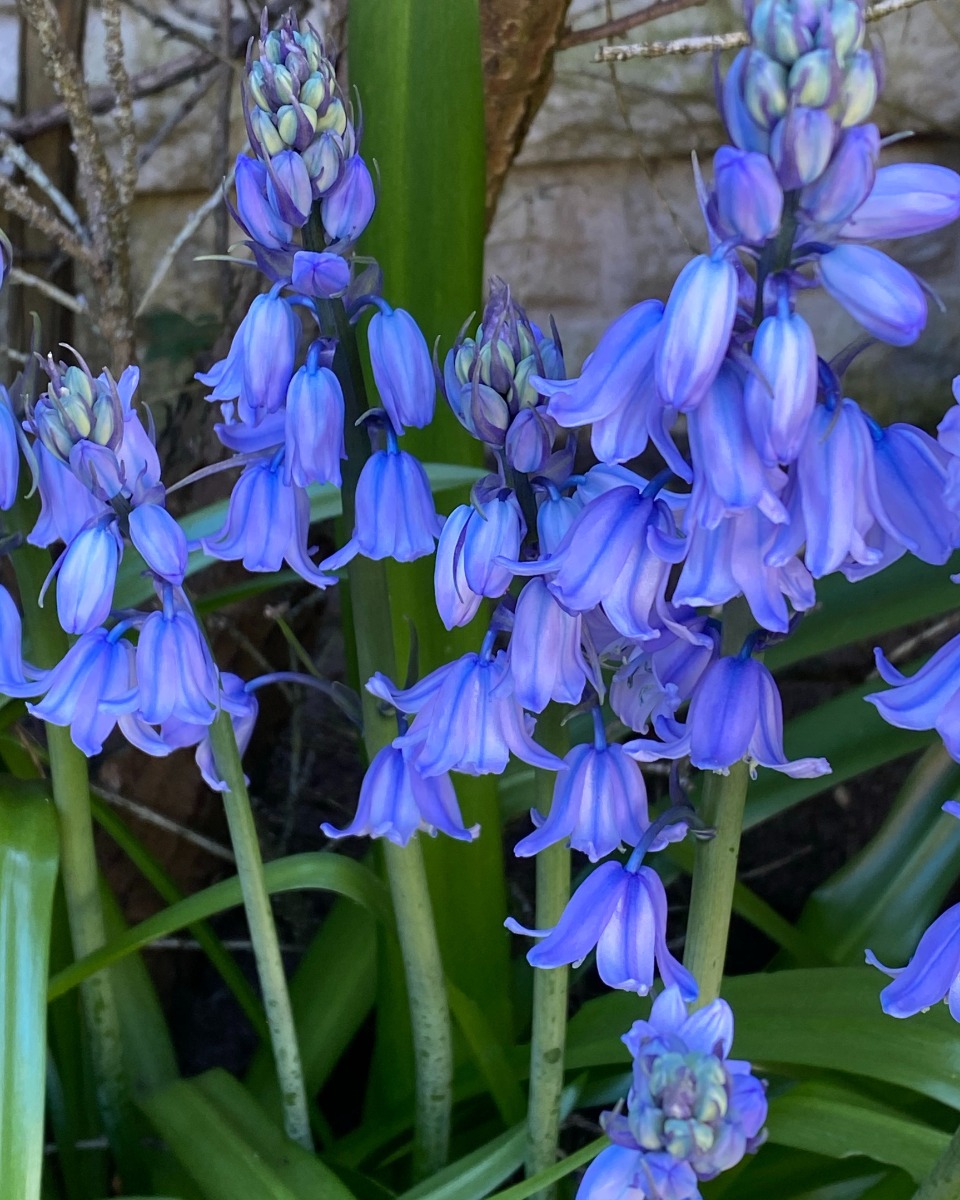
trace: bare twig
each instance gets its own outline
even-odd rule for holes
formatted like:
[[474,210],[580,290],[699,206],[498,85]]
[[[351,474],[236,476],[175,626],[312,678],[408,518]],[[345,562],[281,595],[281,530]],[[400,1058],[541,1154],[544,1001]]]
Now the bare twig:
[[0,175],[0,195],[6,208],[49,238],[56,245],[72,258],[83,263],[91,269],[95,269],[97,264],[96,258],[90,246],[81,240],[70,228],[34,199],[23,186],[15,183],[4,175]]
[[[745,30],[721,34],[680,38],[668,41],[605,46],[598,49],[594,62],[620,62],[638,58],[654,58],[666,56],[681,56],[738,49],[750,44],[749,35]],[[866,20],[873,22],[930,0],[879,0],[866,9]]]
[[222,62],[228,66],[232,66],[229,56],[224,57],[221,49],[208,37],[203,37],[192,30],[169,19],[167,15],[135,0],[123,0],[126,6],[157,28],[177,39],[195,47],[205,54]]
[[62,306],[77,314],[87,313],[88,307],[85,298],[81,296],[74,296],[46,280],[14,266],[10,269],[8,277],[11,283],[35,289]]
[[125,67],[121,15],[118,0],[102,0],[101,8],[105,34],[105,50],[108,73],[115,95],[116,126],[119,136],[122,165],[119,174],[118,187],[120,203],[126,208],[132,201],[137,179],[137,141],[134,123],[130,76]]
[[235,864],[235,857],[230,849],[211,839],[177,822],[114,791],[92,785],[91,791],[99,798],[115,807],[128,811],[140,819],[175,835],[205,851],[212,856],[231,864]]
[[566,29],[562,35],[557,48],[561,50],[609,37],[615,37],[641,25],[682,10],[703,5],[707,0],[655,0],[655,2],[642,9],[586,28]]
[[198,77],[194,88],[183,100],[179,106],[165,118],[150,140],[143,144],[138,153],[138,165],[141,169],[170,135],[204,98],[216,81],[216,76],[211,72],[206,72]]
[[82,221],[75,208],[38,163],[17,143],[0,131],[0,153],[4,159],[21,170],[25,177],[49,198],[58,211],[60,215],[82,240],[86,240],[87,235]]
[[138,305],[135,316],[141,316],[150,300],[170,269],[178,252],[182,247],[223,200],[223,191],[232,185],[236,169],[234,164],[230,169],[225,179],[211,194],[188,218],[159,261]]

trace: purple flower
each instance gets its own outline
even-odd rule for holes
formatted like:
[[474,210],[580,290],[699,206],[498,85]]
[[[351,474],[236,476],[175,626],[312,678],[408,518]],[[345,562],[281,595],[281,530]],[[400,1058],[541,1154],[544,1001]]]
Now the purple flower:
[[582,617],[563,608],[554,597],[543,578],[535,577],[525,584],[518,597],[509,647],[509,659],[514,695],[523,708],[541,713],[551,700],[571,704],[579,704],[586,680],[593,677],[581,649]]
[[625,1114],[620,1109],[602,1114],[600,1123],[614,1144],[601,1152],[585,1173],[576,1200],[700,1200],[699,1183],[727,1170],[762,1144],[767,1105],[763,1083],[752,1074],[749,1062],[729,1059],[733,1036],[733,1016],[725,1001],[718,999],[689,1016],[681,989],[671,985],[654,1000],[649,1019],[637,1021],[622,1039],[635,1060]]
[[294,374],[287,391],[284,424],[284,483],[305,487],[313,483],[330,483],[338,487],[341,483],[340,460],[345,457],[344,444],[344,400],[340,383],[331,369],[320,365],[319,344],[315,342],[311,347],[305,364]]
[[263,161],[240,154],[237,160],[235,179],[238,221],[251,239],[269,249],[284,249],[293,241],[293,223],[283,220],[268,197],[267,184],[267,171]]
[[564,497],[557,488],[551,485],[539,506],[537,514],[537,533],[539,549],[541,557],[547,557],[554,554],[572,524],[584,506],[578,497]]
[[764,319],[757,330],[751,356],[759,374],[748,372],[743,387],[743,399],[748,424],[761,459],[765,464],[790,463],[797,457],[816,403],[818,379],[818,358],[813,334],[807,322],[797,313],[791,311],[789,297],[785,288],[781,293],[777,313]]
[[374,212],[376,201],[373,182],[364,160],[355,153],[344,162],[341,176],[337,183],[322,199],[321,212],[324,229],[333,241],[355,241],[367,226]]
[[[837,224],[845,221],[863,205],[875,184],[880,143],[879,129],[871,124],[847,130],[841,139],[827,167],[820,177],[801,191],[800,206],[807,219],[821,224]],[[847,236],[845,227],[840,236]]]
[[137,708],[138,698],[133,646],[121,636],[127,625],[121,624],[111,631],[100,628],[84,633],[47,677],[45,697],[39,702],[27,706],[34,716],[55,725],[70,727],[71,739],[88,758],[101,752],[104,742],[121,715],[131,713]]
[[531,817],[537,829],[517,843],[514,853],[520,857],[528,857],[557,842],[567,840],[571,848],[585,853],[593,863],[623,846],[636,846],[649,824],[646,789],[640,769],[619,744],[607,743],[600,708],[593,708],[595,736],[593,742],[575,746],[563,758],[568,769],[557,775],[549,814],[545,817],[533,809]]
[[341,255],[328,252],[298,251],[293,256],[291,284],[295,291],[306,296],[321,298],[327,298],[338,295],[345,291],[350,281],[350,265]]
[[483,597],[470,589],[465,576],[463,550],[466,531],[476,513],[471,505],[460,505],[444,521],[437,545],[434,573],[435,598],[439,616],[448,630],[468,624],[479,609]]
[[880,994],[881,1005],[885,1014],[899,1018],[909,1017],[926,1010],[941,1001],[946,1001],[952,1018],[960,1022],[960,904],[951,907],[937,918],[924,933],[908,965],[900,969],[884,967],[870,950],[866,951],[866,961],[893,978],[893,982],[885,987]]
[[911,164],[903,163],[880,168],[869,194],[840,231],[840,236],[848,240],[869,241],[918,235],[943,227],[960,217],[960,175],[950,169],[932,164]]
[[430,777],[423,777],[398,747],[388,746],[378,752],[366,772],[361,786],[356,817],[345,829],[339,830],[329,823],[322,823],[321,828],[328,837],[337,838],[352,836],[384,837],[401,846],[405,846],[419,829],[433,836],[439,831],[455,839],[469,841],[479,836],[479,825],[465,828],[451,779],[446,773]]
[[53,569],[57,574],[57,607],[59,623],[67,633],[84,634],[105,622],[111,610],[116,577],[123,546],[115,519],[106,517],[98,519],[74,537]]
[[21,698],[38,695],[45,690],[48,673],[33,666],[22,659],[22,625],[19,610],[6,588],[0,585],[0,693],[6,696]]
[[937,730],[951,756],[960,761],[960,634],[945,644],[911,677],[906,677],[889,662],[880,649],[874,650],[877,670],[885,682],[894,686],[895,690],[868,694],[865,699],[876,706],[884,720],[895,727],[914,730]]
[[743,50],[735,58],[724,80],[721,101],[721,112],[727,129],[734,144],[743,150],[766,153],[769,147],[769,129],[754,118],[746,104],[743,90],[747,66],[753,51]]
[[19,477],[20,454],[16,419],[13,412],[8,392],[0,384],[0,510],[7,511],[16,503]]
[[186,536],[178,523],[160,504],[143,504],[133,509],[128,517],[130,538],[151,571],[165,581],[175,585],[182,584],[186,571],[188,557]]
[[737,271],[727,259],[700,255],[685,266],[675,283],[663,315],[661,334],[656,351],[655,371],[657,388],[663,403],[681,411],[693,410],[701,400],[714,379],[727,352],[736,313],[738,288]]
[[158,725],[172,717],[188,724],[207,726],[212,723],[218,712],[220,696],[218,674],[209,649],[192,610],[176,597],[173,588],[166,584],[163,590],[163,608],[148,615],[141,626],[136,653],[136,666],[139,683],[139,712],[148,724]]
[[779,229],[783,210],[783,193],[769,160],[765,154],[740,150],[727,146],[721,146],[714,155],[714,170],[717,213],[725,229],[748,243],[758,244],[775,235]]
[[331,570],[343,567],[359,553],[370,559],[392,558],[401,562],[408,562],[432,553],[435,541],[443,525],[436,512],[428,478],[420,462],[410,454],[398,448],[393,433],[388,431],[388,449],[374,452],[365,463],[357,483],[355,527],[349,543],[320,563],[320,569]]
[[[219,777],[211,745],[209,725],[187,722],[172,716],[163,721],[159,742],[169,750],[196,745],[195,758],[203,779],[213,791],[229,792],[228,784]],[[245,754],[254,730],[258,714],[258,702],[242,678],[232,673],[224,672],[220,677],[220,704],[229,713],[240,755]],[[149,753],[157,753],[133,738],[129,729],[123,729],[129,739]]]
[[667,902],[664,887],[656,871],[644,865],[632,870],[612,860],[597,867],[575,891],[556,926],[550,931],[528,930],[509,919],[506,924],[511,931],[543,939],[527,953],[527,961],[536,968],[550,969],[569,964],[579,965],[596,946],[598,974],[607,986],[646,995],[653,985],[655,964],[667,987],[676,985],[686,1000],[696,1000],[698,987],[692,975],[669,952],[666,941]]
[[33,448],[38,463],[39,489],[41,500],[40,516],[27,539],[30,544],[45,547],[57,541],[69,544],[91,521],[110,512],[109,508],[83,485],[66,465],[39,442],[35,442]]
[[826,110],[799,105],[791,108],[773,129],[770,142],[770,156],[780,181],[786,191],[792,191],[810,184],[824,172],[830,160],[835,145],[835,128],[833,119]]
[[538,409],[526,407],[522,409],[510,423],[504,441],[504,452],[507,463],[514,470],[522,474],[539,474],[549,459],[557,429],[554,420]]
[[405,427],[424,428],[433,418],[436,390],[436,383],[429,349],[423,334],[414,318],[402,309],[392,309],[382,301],[383,308],[371,317],[367,334],[373,375],[381,399],[397,434],[402,434]]
[[285,150],[264,160],[267,171],[266,190],[271,204],[284,221],[296,228],[302,227],[309,217],[313,201],[310,175],[303,158],[294,150]]
[[335,576],[325,575],[308,558],[309,500],[303,488],[284,485],[281,472],[282,455],[275,455],[270,459],[257,460],[246,467],[233,489],[224,527],[216,536],[202,539],[203,550],[214,557],[226,561],[241,560],[249,571],[277,572],[285,561],[306,581],[321,589],[337,581]]
[[873,336],[892,345],[903,346],[915,342],[925,326],[927,317],[927,303],[922,290],[912,274],[886,255],[872,247],[856,245],[841,245],[821,256],[819,263],[820,278],[825,290],[839,303]]
[[645,733],[651,720],[673,717],[680,705],[689,699],[703,673],[718,654],[720,637],[717,625],[708,618],[696,615],[684,622],[691,634],[688,638],[667,631],[653,643],[641,643],[614,675],[610,687],[609,697],[611,708],[626,727],[640,733]]
[[405,713],[418,713],[409,731],[395,741],[423,777],[437,776],[453,770],[472,775],[503,773],[511,752],[528,764],[550,770],[562,769],[562,761],[531,740],[535,721],[524,713],[513,692],[506,652],[492,653],[493,635],[488,634],[480,654],[470,653],[437,669],[407,691],[397,689],[379,673],[368,682],[367,689]]
[[915,426],[901,422],[882,429],[865,417],[873,434],[874,458],[878,497],[876,520],[890,536],[923,561],[936,564],[944,564],[960,539],[960,522],[956,514],[943,511],[950,456],[933,438]]

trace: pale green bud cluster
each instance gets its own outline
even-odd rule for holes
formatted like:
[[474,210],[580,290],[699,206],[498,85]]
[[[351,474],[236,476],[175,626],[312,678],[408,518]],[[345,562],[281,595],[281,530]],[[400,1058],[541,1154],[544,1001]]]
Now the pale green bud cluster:
[[95,379],[86,367],[55,362],[51,355],[44,365],[51,380],[47,389],[32,406],[32,416],[38,436],[45,447],[60,460],[68,461],[73,447],[83,440],[116,449],[122,440],[123,418],[121,403],[115,386],[110,378]]

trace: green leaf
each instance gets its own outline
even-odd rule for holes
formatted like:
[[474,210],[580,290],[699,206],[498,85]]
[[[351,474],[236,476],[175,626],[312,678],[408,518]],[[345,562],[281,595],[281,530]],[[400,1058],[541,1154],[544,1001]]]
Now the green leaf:
[[926,1175],[950,1141],[950,1134],[907,1118],[898,1113],[864,1105],[856,1094],[837,1087],[820,1084],[802,1084],[771,1103],[767,1125],[769,1141],[838,1158],[860,1155],[903,1169],[917,1182]]
[[872,948],[883,962],[900,963],[910,957],[924,929],[936,915],[960,871],[960,828],[955,818],[941,812],[941,805],[960,791],[960,769],[939,742],[925,753],[909,776],[878,832],[842,869],[817,888],[805,906],[798,925],[825,950],[831,961],[847,964],[861,961],[865,947]]
[[0,786],[0,1166],[3,1194],[19,1200],[35,1200],[39,1197],[43,1159],[46,1061],[46,986],[54,893],[59,861],[59,832],[53,804],[43,787],[18,787]]
[[142,1100],[140,1105],[173,1154],[199,1185],[208,1200],[353,1200],[339,1178],[313,1155],[288,1139],[236,1080],[218,1069],[190,1081],[179,1080]]
[[452,1014],[463,1035],[486,1082],[502,1119],[508,1126],[523,1120],[527,1103],[508,1058],[479,1005],[448,980],[447,989]]
[[401,1194],[398,1200],[481,1200],[522,1166],[526,1145],[526,1127],[519,1124],[470,1154],[449,1165],[422,1183]]
[[839,573],[817,582],[817,607],[804,617],[791,636],[765,652],[764,661],[775,672],[802,660],[848,644],[868,640],[904,625],[928,620],[956,608],[956,585],[950,582],[950,574],[960,569],[957,560],[945,566],[932,566],[908,555],[879,573],[857,583],[848,583]]
[[557,1164],[534,1174],[520,1183],[494,1194],[494,1200],[522,1200],[550,1186],[591,1162],[599,1153],[610,1145],[610,1141],[606,1136],[602,1136],[568,1156]]
[[[155,914],[109,944],[51,978],[48,996],[51,1000],[63,995],[90,975],[159,938],[165,937],[191,924],[242,904],[240,882],[236,876],[208,888]],[[291,856],[267,864],[264,871],[266,886],[269,894],[308,889],[328,890],[349,897],[389,922],[390,912],[386,889],[371,871],[356,861],[328,852],[315,852]]]

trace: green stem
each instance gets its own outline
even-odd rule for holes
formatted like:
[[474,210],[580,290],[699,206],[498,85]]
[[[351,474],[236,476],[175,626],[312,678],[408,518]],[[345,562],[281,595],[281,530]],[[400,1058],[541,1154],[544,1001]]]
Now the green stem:
[[[565,1065],[564,1060],[568,1004],[569,966],[534,970],[533,1007],[525,1169],[528,1178],[556,1164]],[[540,851],[536,858],[536,928],[545,929],[555,926],[563,912],[570,895],[570,851],[562,842]],[[551,705],[537,723],[541,744],[559,754],[565,749],[565,739],[556,706]],[[546,814],[551,807],[556,772],[536,769],[537,808]],[[538,1192],[539,1200],[550,1200],[556,1189],[553,1185]]]
[[229,714],[222,710],[210,728],[210,742],[219,775],[227,784],[224,803],[267,1019],[280,1090],[284,1129],[291,1140],[308,1149],[313,1149],[302,1065],[289,992],[268,892],[266,887],[258,838],[233,726]]
[[913,1200],[955,1200],[960,1193],[960,1129],[958,1129],[951,1141],[930,1172],[913,1195]]
[[[413,1171],[416,1180],[432,1175],[447,1162],[452,1105],[453,1055],[450,1015],[444,973],[421,847],[415,838],[405,847],[384,843],[384,860],[394,906],[409,1000],[415,1060],[415,1093]],[[369,761],[396,736],[395,722],[363,685],[378,670],[395,677],[395,654],[386,564],[357,555],[348,567],[352,615],[363,710],[364,745]],[[338,339],[334,368],[344,392],[346,414],[345,439],[348,457],[343,469],[342,499],[345,530],[353,531],[357,479],[369,454],[366,431],[355,424],[366,408],[365,388],[355,333],[340,301],[324,304],[324,319]]]
[[[99,875],[95,852],[87,760],[71,740],[68,728],[46,725],[52,791],[60,830],[60,872],[65,896],[74,955],[77,960],[102,947],[107,939],[99,886]],[[125,1176],[123,1146],[132,1111],[122,1048],[120,1021],[111,973],[102,970],[85,981],[80,992],[90,1041],[93,1072],[99,1109],[122,1172]],[[12,555],[22,603],[24,627],[32,661],[47,669],[60,661],[70,646],[59,624],[53,604],[39,608],[38,597],[51,562],[47,552],[25,544]],[[13,514],[23,529],[33,524],[27,512]]]
[[[728,775],[709,772],[704,782],[701,815],[717,831],[713,838],[697,843],[683,964],[696,978],[699,988],[698,1008],[719,996],[722,980],[737,871],[737,866],[749,772],[746,762],[742,761],[731,766]],[[754,623],[745,601],[734,601],[725,608],[723,624],[722,652],[727,655],[739,652],[745,636]]]

